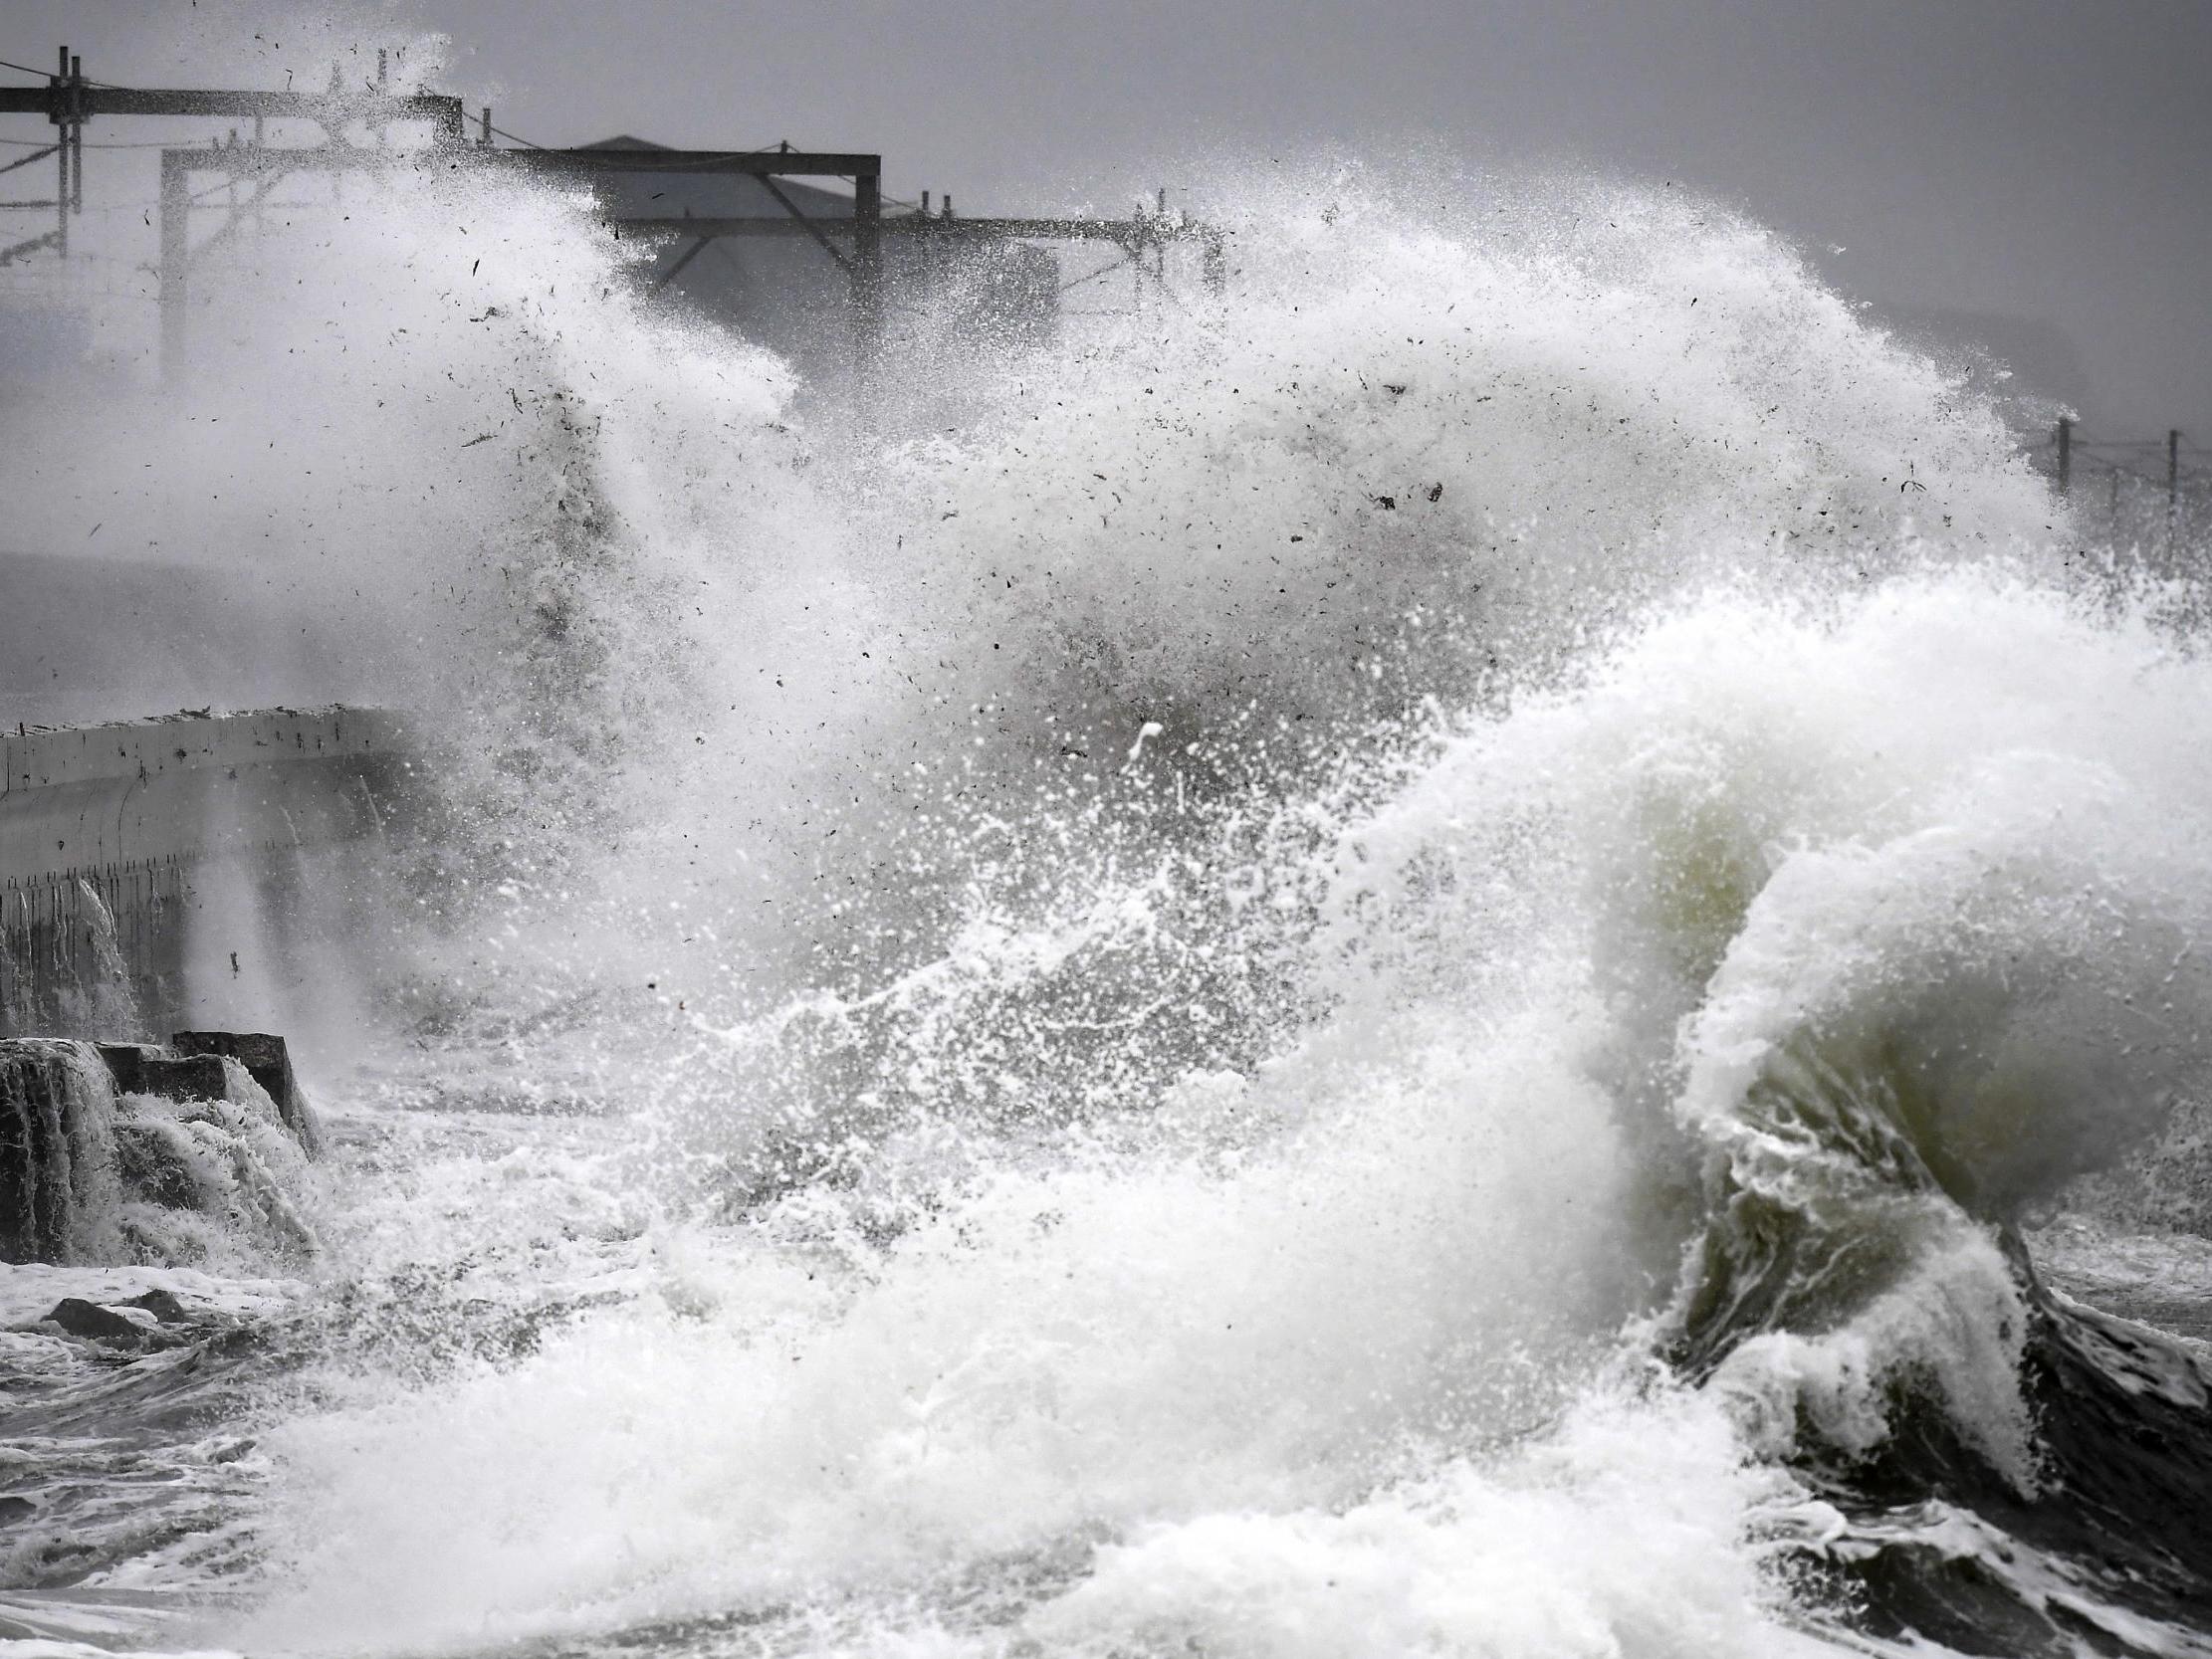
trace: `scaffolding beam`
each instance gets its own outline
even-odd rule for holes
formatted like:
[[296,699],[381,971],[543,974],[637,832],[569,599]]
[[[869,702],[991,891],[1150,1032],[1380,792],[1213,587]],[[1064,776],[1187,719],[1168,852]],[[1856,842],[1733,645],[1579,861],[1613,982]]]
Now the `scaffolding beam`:
[[372,122],[423,121],[434,126],[439,141],[459,144],[464,136],[461,99],[439,95],[388,95],[372,90],[319,94],[241,90],[179,90],[114,88],[73,81],[52,80],[45,88],[0,87],[0,113],[44,114],[58,126],[106,116],[146,116],[298,118],[312,120],[329,130],[358,119]]
[[526,170],[553,171],[573,176],[627,172],[684,172],[708,175],[717,173],[766,176],[881,178],[881,155],[861,152],[654,150],[537,147],[484,151],[504,164]]

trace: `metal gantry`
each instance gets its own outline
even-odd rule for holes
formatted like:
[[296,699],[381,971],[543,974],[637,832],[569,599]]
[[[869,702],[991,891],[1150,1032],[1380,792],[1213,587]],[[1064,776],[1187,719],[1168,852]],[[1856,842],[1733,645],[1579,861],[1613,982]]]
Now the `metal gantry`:
[[[386,54],[378,52],[376,79],[348,86],[334,69],[325,91],[139,89],[109,86],[86,77],[81,60],[65,47],[45,87],[0,88],[0,113],[42,113],[56,129],[56,140],[0,170],[57,156],[58,195],[50,201],[0,203],[0,207],[56,208],[54,229],[0,250],[0,266],[48,248],[67,257],[70,217],[83,211],[83,126],[100,115],[252,118],[253,140],[162,148],[159,165],[159,297],[163,374],[177,380],[186,369],[189,275],[193,261],[249,221],[234,202],[230,222],[196,250],[189,239],[195,173],[252,183],[246,211],[258,209],[278,179],[291,173],[344,173],[391,167],[427,153],[525,173],[587,179],[625,171],[756,177],[785,212],[782,218],[609,217],[620,232],[690,239],[663,283],[719,237],[802,236],[813,240],[848,276],[855,357],[866,366],[880,349],[884,308],[884,245],[887,235],[915,239],[927,247],[1001,245],[1021,241],[1090,241],[1116,244],[1143,276],[1148,252],[1164,281],[1166,248],[1173,242],[1198,246],[1209,286],[1218,289],[1225,271],[1223,237],[1217,228],[1170,217],[1165,210],[1118,220],[1083,218],[956,218],[950,209],[885,217],[880,154],[865,152],[564,148],[495,148],[489,109],[483,110],[477,140],[469,140],[462,101],[447,95],[390,92]],[[809,217],[776,183],[780,178],[849,178],[855,193],[850,217]],[[263,124],[272,119],[311,120],[327,134],[321,145],[281,146],[262,142]],[[394,148],[381,141],[391,126],[410,123],[428,127],[429,151]],[[377,141],[357,144],[345,135],[359,125]]]
[[[833,223],[850,230],[854,246],[848,263],[856,356],[864,363],[872,358],[880,342],[882,314],[881,156],[862,152],[610,151],[594,149],[498,149],[478,141],[431,151],[463,157],[471,164],[567,177],[601,176],[614,171],[682,171],[695,176],[751,176],[772,183],[777,177],[843,177],[855,183],[854,218]],[[409,158],[410,152],[342,144],[297,147],[231,144],[166,148],[160,155],[160,303],[164,373],[174,379],[185,371],[188,283],[191,263],[213,245],[213,239],[194,250],[188,236],[193,175],[219,174],[233,181],[251,181],[261,196],[283,175],[306,172],[339,173],[386,169]],[[623,229],[659,222],[611,219]],[[217,237],[228,235],[241,222],[235,218]],[[818,229],[829,222],[807,219],[802,224]],[[787,221],[768,221],[785,230]]]
[[329,89],[321,93],[120,88],[93,81],[85,75],[81,58],[65,46],[59,50],[57,72],[44,87],[0,87],[0,113],[43,113],[56,131],[56,143],[10,165],[19,166],[53,153],[58,159],[58,196],[50,203],[13,203],[8,206],[55,206],[58,216],[54,230],[0,252],[0,263],[48,245],[67,256],[70,218],[83,211],[84,125],[97,116],[252,117],[257,121],[288,118],[313,120],[334,137],[357,120],[379,129],[394,121],[429,122],[438,142],[460,143],[464,130],[460,99],[430,94],[390,94],[385,57],[380,52],[377,82],[356,89],[344,86],[334,69]]

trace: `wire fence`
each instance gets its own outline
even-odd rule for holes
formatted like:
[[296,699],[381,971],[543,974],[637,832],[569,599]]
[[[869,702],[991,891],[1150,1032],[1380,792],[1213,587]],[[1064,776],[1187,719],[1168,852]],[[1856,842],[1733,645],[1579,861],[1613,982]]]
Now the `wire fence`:
[[2212,548],[2212,449],[2178,428],[2156,437],[2110,437],[2087,432],[2069,418],[2025,440],[2023,450],[2031,465],[2048,479],[2067,504],[2072,520],[2085,539],[2179,557]]

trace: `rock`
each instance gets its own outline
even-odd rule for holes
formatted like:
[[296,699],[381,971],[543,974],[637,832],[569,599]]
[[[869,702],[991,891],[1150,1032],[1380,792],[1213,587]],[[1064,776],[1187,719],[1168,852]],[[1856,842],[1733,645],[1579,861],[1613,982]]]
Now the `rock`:
[[102,1342],[121,1341],[136,1344],[143,1341],[147,1333],[135,1322],[111,1309],[75,1297],[63,1299],[41,1322],[58,1327],[67,1335]]
[[111,1084],[91,1045],[65,1040],[0,1039],[0,1262],[87,1260],[105,1246],[118,1198]]
[[149,1313],[163,1325],[187,1322],[189,1313],[171,1292],[163,1288],[155,1288],[118,1305],[139,1308]]

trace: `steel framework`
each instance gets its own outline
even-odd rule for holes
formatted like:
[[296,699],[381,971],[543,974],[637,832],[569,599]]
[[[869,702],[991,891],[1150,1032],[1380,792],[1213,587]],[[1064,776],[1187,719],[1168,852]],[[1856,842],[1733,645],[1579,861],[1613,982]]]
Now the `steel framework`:
[[[335,72],[322,93],[119,88],[89,80],[80,58],[64,47],[45,87],[0,88],[0,113],[42,113],[57,130],[55,142],[0,168],[3,172],[55,155],[59,166],[56,198],[1,206],[57,209],[54,229],[0,250],[0,266],[50,247],[68,257],[70,219],[83,208],[83,127],[99,116],[240,117],[254,120],[253,140],[161,149],[159,206],[159,307],[163,373],[173,382],[186,373],[189,274],[194,260],[238,232],[285,174],[388,169],[427,154],[523,172],[587,179],[626,171],[757,177],[785,212],[784,218],[613,217],[607,222],[626,232],[689,238],[689,245],[658,281],[665,284],[714,240],[727,237],[803,236],[813,240],[849,278],[855,358],[865,368],[881,348],[885,236],[915,238],[925,246],[1001,245],[1016,241],[1101,241],[1121,247],[1141,274],[1149,252],[1163,281],[1169,244],[1197,244],[1209,286],[1219,288],[1225,269],[1223,237],[1216,227],[1169,218],[1165,210],[1121,220],[1080,218],[955,218],[948,197],[941,211],[885,217],[880,154],[864,152],[642,150],[493,146],[490,110],[482,112],[479,138],[470,142],[461,99],[445,95],[390,93],[386,55],[378,52],[376,80],[347,87]],[[189,238],[193,175],[213,172],[255,188],[225,226],[195,250]],[[851,217],[815,218],[804,214],[776,180],[808,177],[850,178],[855,195]],[[261,141],[265,121],[302,118],[320,125],[328,136],[321,145],[275,146]],[[429,150],[395,148],[381,141],[391,126],[426,125]],[[377,141],[360,145],[345,136],[354,125],[365,126]]]
[[[506,149],[463,143],[428,153],[521,172],[589,177],[624,171],[683,171],[693,175],[752,176],[771,185],[779,177],[849,177],[855,185],[855,211],[851,221],[770,221],[779,229],[848,224],[854,241],[849,261],[855,352],[862,364],[871,361],[879,344],[882,318],[881,156],[858,152],[612,151],[585,149]],[[160,160],[160,311],[164,375],[173,379],[185,373],[188,279],[192,262],[246,221],[239,215],[196,250],[189,243],[193,175],[213,173],[255,183],[257,204],[279,179],[291,173],[384,171],[413,159],[416,152],[350,145],[282,147],[242,144],[164,148]],[[609,219],[622,229],[658,226],[658,220]],[[798,210],[776,190],[791,214]]]

